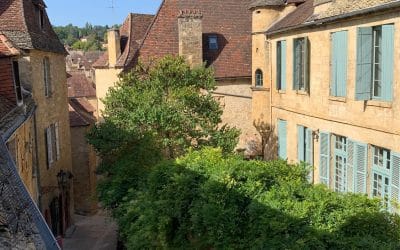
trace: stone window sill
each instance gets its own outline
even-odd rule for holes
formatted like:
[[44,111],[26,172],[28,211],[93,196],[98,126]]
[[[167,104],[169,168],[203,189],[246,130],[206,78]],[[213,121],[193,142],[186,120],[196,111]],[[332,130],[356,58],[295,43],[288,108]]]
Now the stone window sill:
[[296,94],[298,95],[302,95],[309,96],[309,93],[307,91],[301,90],[296,90]]
[[286,90],[277,90],[277,93],[282,94],[286,94]]
[[256,91],[270,91],[270,88],[260,87],[253,87],[255,86],[251,87],[251,90]]
[[367,106],[371,106],[385,108],[392,108],[392,102],[383,101],[373,100],[368,100],[366,104]]
[[339,102],[344,102],[345,104],[346,100],[346,97],[333,96],[329,96],[329,100]]

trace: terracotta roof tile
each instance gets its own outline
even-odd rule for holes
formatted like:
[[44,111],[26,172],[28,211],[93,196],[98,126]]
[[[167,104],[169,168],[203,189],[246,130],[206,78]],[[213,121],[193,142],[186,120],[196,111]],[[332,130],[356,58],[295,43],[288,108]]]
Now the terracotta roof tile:
[[70,126],[73,127],[88,126],[91,124],[82,116],[70,105],[69,106],[69,110]]
[[94,83],[89,80],[86,76],[84,72],[80,71],[72,71],[67,73],[71,76],[67,78],[68,93],[68,97],[72,98],[73,97],[95,97],[96,95],[96,90],[94,86]]
[[92,113],[96,111],[96,110],[90,103],[86,98],[74,98],[70,100],[70,103],[74,104],[74,106],[75,108],[77,104],[79,106],[77,107],[83,110],[88,113]]
[[312,16],[314,11],[313,0],[307,0],[307,1],[300,5],[292,12],[276,23],[267,30],[267,33],[272,33],[291,28],[304,23]]
[[66,54],[65,48],[59,40],[52,27],[46,12],[44,16],[44,25],[43,29],[40,27],[38,9],[46,6],[42,0],[0,0],[0,31],[4,34],[17,46],[22,49],[36,49],[40,50]]
[[[203,32],[203,58],[208,64],[214,68],[216,77],[247,77],[251,76],[251,31],[252,25],[251,21],[252,13],[248,9],[252,0],[164,0],[140,48],[138,56],[144,61],[148,61],[152,58],[159,58],[169,54],[175,55],[179,55],[179,50],[178,29],[177,20],[180,10],[189,9],[195,9],[200,11],[203,16],[202,20]],[[220,45],[220,49],[216,52],[212,52],[207,49],[207,34],[217,35]]]
[[0,35],[0,57],[6,57],[15,56],[20,54],[20,52],[5,35],[1,34]]
[[[121,54],[117,61],[116,66],[122,68],[128,67],[131,65],[138,48],[146,33],[146,32],[154,17],[154,15],[142,14],[130,13],[122,25],[119,30],[121,39]],[[104,53],[93,65],[93,67],[98,68],[104,68],[108,67],[108,53]]]

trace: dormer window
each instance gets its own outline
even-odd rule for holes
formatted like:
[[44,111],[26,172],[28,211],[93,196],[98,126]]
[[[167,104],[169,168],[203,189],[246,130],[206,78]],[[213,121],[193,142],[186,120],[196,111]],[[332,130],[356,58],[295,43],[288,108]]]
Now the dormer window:
[[211,35],[209,36],[208,37],[208,44],[209,50],[218,50],[218,40],[216,35]]
[[19,66],[18,61],[14,61],[12,62],[13,68],[14,84],[15,88],[17,103],[19,105],[20,105],[24,102],[23,101],[22,89],[19,75]]
[[39,20],[40,28],[43,29],[44,27],[44,11],[41,7],[39,10]]

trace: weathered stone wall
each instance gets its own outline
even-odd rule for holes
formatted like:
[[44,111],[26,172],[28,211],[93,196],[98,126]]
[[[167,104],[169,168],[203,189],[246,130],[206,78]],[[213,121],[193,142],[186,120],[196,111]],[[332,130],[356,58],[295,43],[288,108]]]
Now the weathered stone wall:
[[92,147],[87,142],[85,137],[90,127],[88,126],[82,126],[80,127],[71,127],[71,138],[73,146],[72,149],[72,158],[74,181],[74,196],[75,212],[83,215],[95,213],[97,208],[96,189],[96,155]]
[[259,134],[253,125],[253,122],[251,114],[252,106],[251,83],[251,79],[247,78],[241,78],[237,79],[233,79],[217,80],[217,88],[214,92],[214,96],[220,102],[222,109],[223,107],[222,123],[240,129],[242,133],[239,140],[238,149],[246,149],[246,154],[250,155],[254,155],[258,154],[260,142]]
[[[323,26],[314,29],[304,30],[284,36],[276,36],[271,39],[272,49],[271,61],[276,59],[276,42],[283,39],[287,40],[287,87],[285,92],[278,92],[276,88],[272,88],[272,116],[271,121],[274,127],[278,119],[287,120],[287,154],[289,162],[295,162],[297,158],[297,125],[302,125],[311,129],[316,132],[323,131],[347,137],[353,140],[386,148],[395,152],[400,152],[400,103],[399,99],[400,93],[400,60],[394,59],[394,80],[393,84],[394,94],[393,102],[382,102],[373,100],[367,101],[355,101],[357,28],[361,26],[373,26],[390,23],[395,23],[395,45],[394,58],[400,58],[400,18],[398,13],[393,12],[371,16],[367,16],[362,19],[352,20]],[[347,79],[347,97],[330,97],[330,67],[331,49],[330,37],[331,32],[348,30],[348,56]],[[293,38],[307,36],[311,43],[310,82],[310,95],[292,90]],[[319,182],[319,140],[315,137],[314,144],[314,158],[315,172],[314,177],[315,181]],[[272,76],[272,82],[276,82],[276,64],[273,63],[271,68]],[[371,164],[367,171],[371,171]],[[366,186],[371,187],[370,182]]]
[[35,158],[35,142],[34,137],[35,133],[34,128],[33,117],[32,117],[24,123],[14,134],[8,141],[9,143],[8,147],[13,146],[13,156],[16,161],[16,165],[18,169],[19,174],[29,193],[33,200],[38,204],[38,187],[37,178],[36,171],[37,173]]
[[202,24],[202,16],[200,12],[195,10],[188,10],[184,11],[181,11],[178,21],[179,47],[179,55],[183,56],[191,66],[199,66],[203,63],[203,59]]
[[[40,194],[42,213],[49,207],[51,200],[58,196],[60,191],[58,187],[57,174],[62,170],[72,172],[71,148],[68,106],[66,76],[66,68],[64,55],[41,51],[31,50],[27,56],[22,59],[25,64],[24,70],[30,70],[24,73],[24,82],[32,86],[33,97],[37,105],[36,116],[36,129],[38,156],[38,163],[40,174]],[[47,151],[45,139],[45,129],[56,122],[59,122],[59,134],[60,158],[53,163],[48,169],[47,165]],[[45,96],[43,61],[44,56],[49,58],[52,90],[52,94],[49,98]],[[73,211],[73,202],[70,198],[70,211]],[[70,191],[72,195],[72,188]]]

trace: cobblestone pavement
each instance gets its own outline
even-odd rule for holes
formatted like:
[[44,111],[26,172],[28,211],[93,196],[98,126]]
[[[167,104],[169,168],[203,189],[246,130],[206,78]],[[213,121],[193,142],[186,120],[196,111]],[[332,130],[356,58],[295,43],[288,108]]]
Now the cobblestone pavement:
[[117,227],[113,221],[102,211],[97,214],[93,216],[83,216],[75,215],[74,219],[76,227],[74,231],[70,236],[65,238],[63,242],[63,249],[66,250],[116,250],[117,246]]

